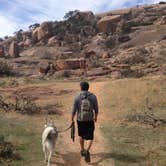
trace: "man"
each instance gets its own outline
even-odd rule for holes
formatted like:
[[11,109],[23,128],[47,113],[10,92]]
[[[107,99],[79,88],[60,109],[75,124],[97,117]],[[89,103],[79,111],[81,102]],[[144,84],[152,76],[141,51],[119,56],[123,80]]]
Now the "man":
[[[98,112],[98,102],[96,96],[88,91],[89,89],[89,84],[86,82],[81,82],[80,85],[81,91],[79,95],[75,97],[72,114],[71,120],[74,121],[74,118],[77,113],[77,117],[78,133],[81,150],[81,156],[84,156],[86,162],[90,162],[90,152],[89,152],[93,142],[94,136],[94,132],[95,126],[94,122],[97,122]],[[88,143],[88,145],[86,149],[85,150],[84,144],[86,140]]]

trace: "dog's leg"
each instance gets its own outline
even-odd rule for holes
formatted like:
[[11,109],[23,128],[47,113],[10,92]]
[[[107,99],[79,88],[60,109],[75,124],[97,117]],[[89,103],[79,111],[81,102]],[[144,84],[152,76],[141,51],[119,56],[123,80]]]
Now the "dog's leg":
[[45,162],[47,162],[47,150],[44,144],[43,146],[43,151],[45,159]]
[[48,165],[46,166],[50,166],[52,156],[53,152],[54,151],[50,151],[48,158]]

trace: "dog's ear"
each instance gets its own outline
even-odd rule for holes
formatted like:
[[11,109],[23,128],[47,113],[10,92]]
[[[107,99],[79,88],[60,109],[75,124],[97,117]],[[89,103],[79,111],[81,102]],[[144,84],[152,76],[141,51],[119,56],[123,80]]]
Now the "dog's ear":
[[45,125],[49,124],[48,123],[48,118],[45,118]]
[[54,125],[54,123],[53,118],[50,118],[50,123]]

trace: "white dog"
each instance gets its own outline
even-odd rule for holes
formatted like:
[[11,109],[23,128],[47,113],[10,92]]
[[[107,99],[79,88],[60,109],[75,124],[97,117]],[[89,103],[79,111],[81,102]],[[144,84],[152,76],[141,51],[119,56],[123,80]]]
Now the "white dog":
[[45,157],[45,161],[47,162],[47,166],[50,166],[51,160],[51,158],[53,154],[55,149],[55,145],[57,140],[58,134],[57,128],[55,127],[53,123],[47,123],[47,122],[46,120],[45,128],[42,135],[42,142],[43,150]]

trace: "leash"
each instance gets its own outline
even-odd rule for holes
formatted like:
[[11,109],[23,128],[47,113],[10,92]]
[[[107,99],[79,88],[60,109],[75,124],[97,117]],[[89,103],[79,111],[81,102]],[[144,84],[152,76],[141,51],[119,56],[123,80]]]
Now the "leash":
[[72,122],[70,126],[67,128],[66,129],[57,131],[59,133],[65,132],[72,128],[72,127],[74,124],[74,122]]

